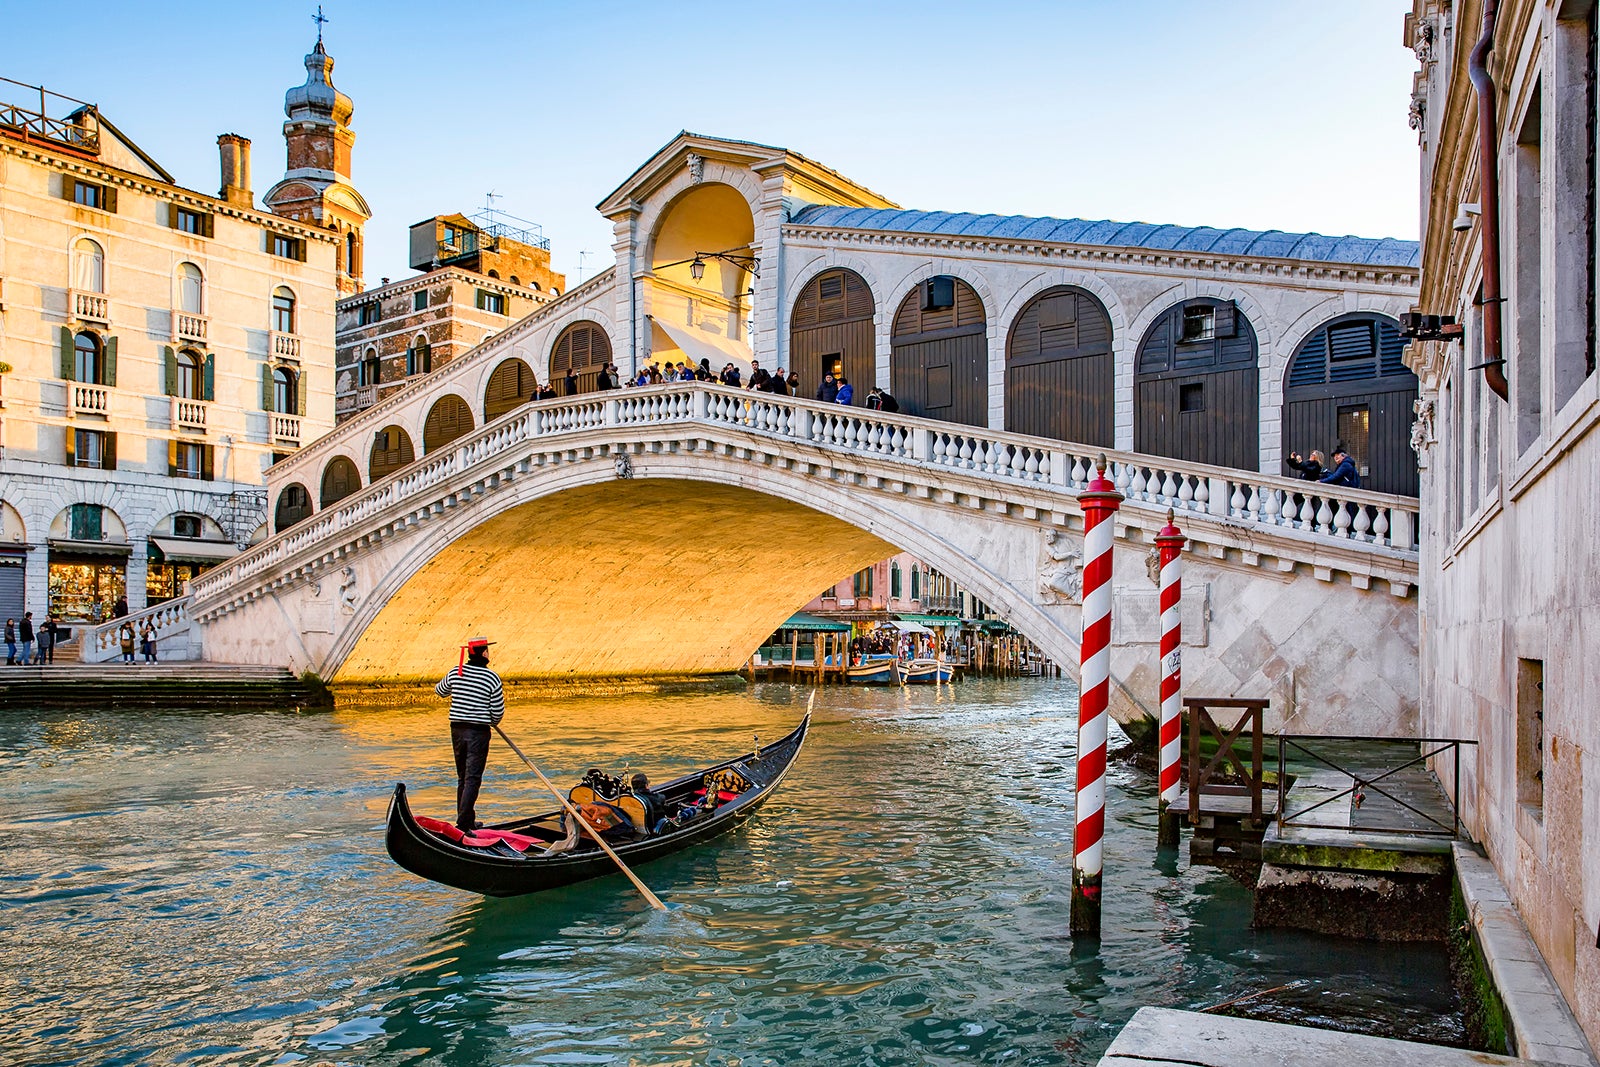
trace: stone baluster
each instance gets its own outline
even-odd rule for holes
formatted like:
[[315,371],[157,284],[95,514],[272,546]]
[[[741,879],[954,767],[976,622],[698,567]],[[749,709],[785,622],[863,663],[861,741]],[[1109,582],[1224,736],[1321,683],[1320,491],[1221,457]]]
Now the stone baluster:
[[1332,512],[1329,506],[1328,497],[1319,498],[1318,506],[1315,516],[1317,532],[1327,535],[1332,533]]
[[1370,509],[1364,505],[1356,505],[1355,510],[1355,516],[1353,526],[1354,534],[1357,539],[1364,541],[1371,541],[1369,534],[1371,526]]
[[1336,536],[1342,539],[1348,539],[1352,520],[1349,513],[1350,503],[1345,501],[1338,501],[1336,512],[1334,516],[1333,531]]

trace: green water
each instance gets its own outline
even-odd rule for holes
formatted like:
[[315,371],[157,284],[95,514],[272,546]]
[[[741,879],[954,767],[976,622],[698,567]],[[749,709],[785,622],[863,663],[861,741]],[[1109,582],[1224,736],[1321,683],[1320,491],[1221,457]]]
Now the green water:
[[[828,688],[818,698],[812,737],[778,796],[734,835],[639,869],[672,910],[653,913],[619,876],[517,900],[487,900],[414,879],[387,860],[380,827],[393,782],[406,780],[418,812],[449,816],[454,790],[444,714],[438,703],[311,714],[0,711],[0,959],[0,1061],[34,1064],[232,1063],[754,1065],[1091,1064],[1138,1005],[1198,1007],[1289,984],[1250,1003],[1260,1016],[1451,1042],[1461,1035],[1442,948],[1377,945],[1249,929],[1249,894],[1220,873],[1156,855],[1151,776],[1113,765],[1109,789],[1105,937],[1092,949],[1065,937],[1070,877],[1075,691],[1069,681],[1022,680],[912,689]],[[776,684],[729,692],[521,700],[504,725],[557,781],[573,781],[590,765],[667,775],[782,735],[800,719],[807,691]],[[497,741],[479,814],[490,822],[549,805]]]

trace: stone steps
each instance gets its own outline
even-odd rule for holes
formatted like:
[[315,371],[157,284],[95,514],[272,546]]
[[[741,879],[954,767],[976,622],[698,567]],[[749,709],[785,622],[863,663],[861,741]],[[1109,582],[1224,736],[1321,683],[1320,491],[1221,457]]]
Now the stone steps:
[[87,664],[57,661],[54,665],[0,667],[0,706],[34,708],[220,707],[265,708],[331,706],[331,697],[321,685],[303,682],[281,667],[177,662],[152,664]]

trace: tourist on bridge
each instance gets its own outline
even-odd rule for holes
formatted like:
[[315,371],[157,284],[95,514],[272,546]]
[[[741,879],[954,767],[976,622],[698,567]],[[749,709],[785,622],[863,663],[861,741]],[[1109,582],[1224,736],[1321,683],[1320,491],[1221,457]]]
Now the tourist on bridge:
[[34,629],[31,612],[25,612],[19,628],[19,639],[22,651],[20,661],[22,665],[28,665],[33,662],[32,649],[34,638]]
[[761,368],[758,361],[752,360],[751,365],[751,375],[748,387],[755,390],[763,390],[772,377],[767,371]]
[[761,388],[766,391],[775,395],[782,395],[787,396],[789,392],[789,386],[785,376],[787,372],[782,368],[778,368]]
[[900,410],[897,400],[892,395],[876,386],[873,386],[864,402],[867,408],[888,413],[894,413]]
[[845,405],[850,405],[853,401],[853,388],[845,376],[840,375],[837,380],[837,387],[834,402]]
[[601,368],[597,375],[596,384],[597,390],[610,390],[617,387],[619,383],[612,376],[612,369],[610,364]]
[[1341,445],[1333,452],[1334,467],[1318,479],[1322,483],[1359,488],[1361,483],[1360,477],[1353,459]]
[[437,695],[450,698],[450,720],[452,745],[458,777],[457,827],[468,834],[476,829],[475,806],[487,760],[491,728],[501,721],[505,708],[501,678],[488,667],[487,648],[493,643],[483,637],[475,637],[462,648],[463,659],[435,687]]
[[697,381],[708,382],[713,381],[713,375],[710,368],[708,357],[702,357],[695,371],[695,377]]
[[1300,472],[1300,477],[1309,480],[1319,480],[1326,472],[1325,455],[1319,450],[1313,450],[1307,458],[1302,458],[1299,452],[1290,452],[1288,463],[1290,467]]
[[564,377],[564,386],[563,395],[569,397],[577,395],[578,391],[578,380],[575,371],[569,368]]
[[816,395],[817,400],[827,403],[835,402],[838,392],[838,386],[833,374],[825,374],[822,382],[819,386]]

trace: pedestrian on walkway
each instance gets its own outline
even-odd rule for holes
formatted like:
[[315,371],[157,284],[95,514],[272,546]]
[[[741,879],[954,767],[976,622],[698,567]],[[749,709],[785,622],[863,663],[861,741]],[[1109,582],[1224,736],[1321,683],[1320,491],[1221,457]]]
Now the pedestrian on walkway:
[[30,665],[33,661],[33,644],[35,636],[31,612],[25,612],[19,628],[19,638],[21,646],[21,665]]
[[155,628],[147,619],[142,626],[141,639],[141,649],[145,664],[155,664],[157,660],[156,640],[157,636]]
[[435,690],[439,696],[449,697],[451,738],[458,779],[456,827],[471,834],[477,827],[475,808],[489,749],[491,728],[499,724],[504,714],[504,696],[501,678],[488,667],[487,649],[493,642],[478,636],[462,648],[462,660],[437,683]]
[[119,629],[119,644],[124,664],[134,664],[135,643],[136,636],[131,622],[124,621]]
[[7,658],[6,665],[16,665],[16,624],[14,618],[6,618],[4,626],[4,639],[7,649]]
[[42,663],[53,663],[53,654],[59,631],[56,619],[53,613],[47,613],[47,619],[40,629],[38,661]]

